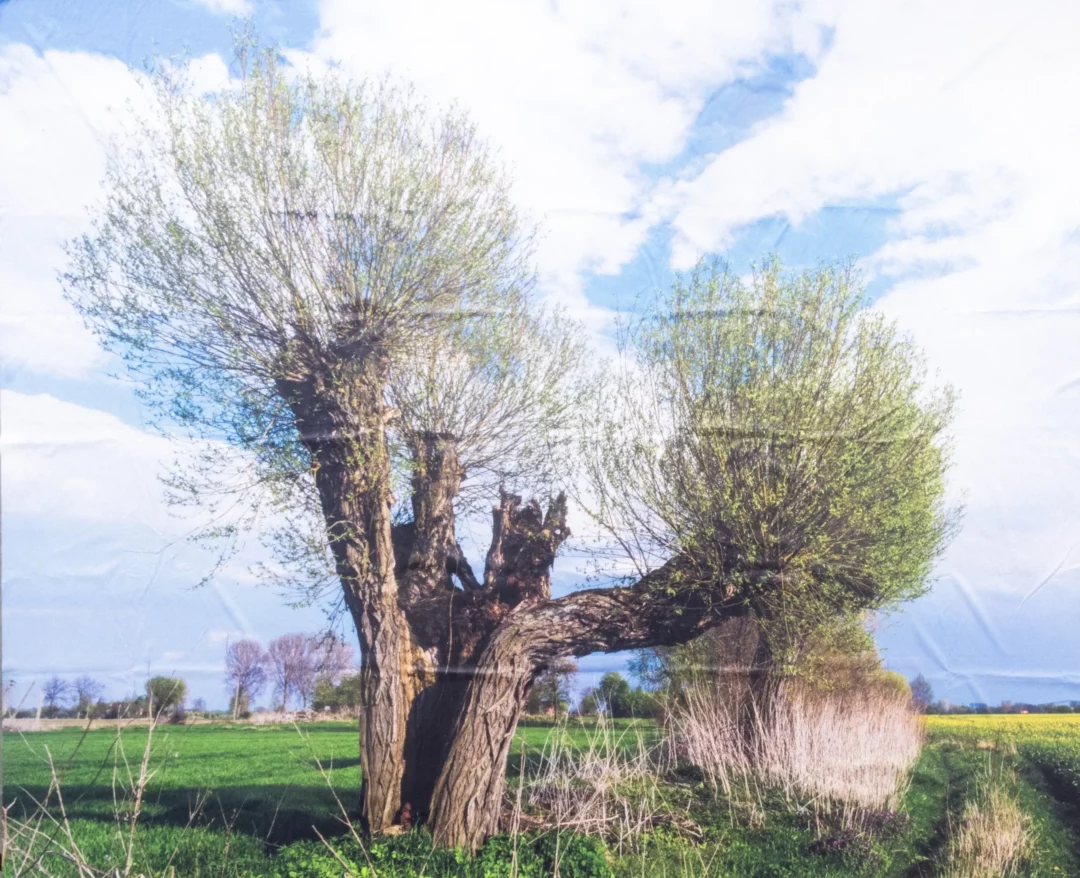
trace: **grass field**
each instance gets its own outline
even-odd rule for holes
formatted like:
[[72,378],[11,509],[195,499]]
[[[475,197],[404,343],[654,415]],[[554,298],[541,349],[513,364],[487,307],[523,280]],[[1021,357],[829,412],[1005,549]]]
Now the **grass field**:
[[1022,765],[1037,774],[1067,811],[1080,807],[1080,714],[1036,714],[1032,715],[959,716],[930,717],[930,727],[937,737],[964,741],[984,750],[1018,756]]
[[[654,829],[636,851],[608,857],[603,871],[591,871],[589,852],[574,871],[565,864],[561,874],[635,876],[900,876],[944,875],[948,836],[964,805],[992,778],[1004,783],[1033,823],[1035,853],[1020,874],[1032,876],[1078,875],[1076,804],[1080,796],[1080,715],[928,717],[929,740],[915,769],[896,829],[869,845],[845,843],[843,834],[824,829],[788,802],[768,795],[760,802],[764,818],[753,826],[707,794],[691,776],[667,786],[667,793],[685,807],[700,834],[691,842],[673,827]],[[301,727],[226,725],[163,726],[156,731],[142,825],[136,834],[135,863],[146,874],[167,874],[171,866],[177,876],[274,876],[304,878],[345,874],[340,864],[325,851],[317,836],[343,837],[337,797],[351,811],[359,784],[356,728],[348,723],[321,723]],[[125,761],[137,773],[147,729],[134,727],[125,731],[119,750],[115,730],[67,730],[3,737],[4,799],[14,818],[48,794],[50,776],[46,746],[61,778],[64,807],[83,853],[104,869],[121,866],[113,777],[126,782]],[[485,863],[426,856],[422,842],[399,839],[353,855],[351,862],[376,866],[369,876],[501,876],[509,859],[507,840],[496,840]],[[592,733],[581,729],[557,732],[545,727],[521,727],[509,775],[516,776],[522,744],[531,767],[556,733],[579,745]],[[637,729],[616,729],[629,740],[659,734],[653,726],[639,723]],[[52,875],[78,874],[55,858],[47,859]],[[205,808],[193,819],[197,803],[205,798]],[[320,762],[331,780],[329,786],[318,768]]]

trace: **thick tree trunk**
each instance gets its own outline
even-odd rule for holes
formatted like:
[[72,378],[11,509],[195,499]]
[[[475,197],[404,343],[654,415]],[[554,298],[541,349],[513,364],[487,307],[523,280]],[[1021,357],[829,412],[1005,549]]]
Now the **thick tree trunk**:
[[569,533],[565,524],[566,505],[562,496],[544,513],[536,502],[523,505],[520,497],[503,493],[500,505],[493,510],[493,535],[482,582],[478,582],[461,555],[449,550],[450,572],[457,576],[465,590],[423,595],[419,602],[413,589],[407,611],[421,644],[435,644],[436,665],[433,679],[414,702],[406,749],[407,763],[403,799],[411,804],[411,813],[422,820],[427,816],[436,782],[441,775],[463,711],[474,688],[476,663],[503,619],[521,602],[546,600],[550,594],[550,571],[556,552]]
[[407,622],[398,603],[391,521],[390,465],[386,437],[387,412],[383,399],[386,363],[359,361],[350,375],[326,374],[316,368],[303,378],[279,380],[279,389],[292,408],[300,437],[309,451],[329,541],[346,602],[357,628],[362,664],[361,679],[360,758],[362,775],[361,816],[369,832],[382,832],[392,824],[401,807],[405,730],[415,692],[414,647]]
[[[380,833],[401,819],[406,803],[412,820],[428,816],[438,843],[477,848],[498,826],[507,760],[515,729],[535,674],[557,658],[685,641],[726,618],[746,610],[734,601],[736,587],[685,589],[687,565],[676,561],[632,588],[582,591],[555,601],[550,599],[550,573],[557,549],[567,536],[565,498],[560,496],[547,511],[506,493],[493,513],[493,535],[482,582],[474,576],[455,538],[453,504],[463,477],[452,437],[431,434],[413,438],[412,522],[392,525],[384,363],[356,358],[333,370],[314,364],[307,375],[280,379],[279,389],[292,408],[300,438],[310,452],[314,478],[346,604],[356,624],[362,659],[360,738],[363,820],[369,832]],[[740,582],[755,579],[744,572]]]
[[435,843],[474,850],[498,830],[502,807],[506,767],[516,727],[524,708],[530,686],[536,674],[536,658],[527,641],[512,626],[499,633],[488,646],[469,691],[432,799],[431,814]]
[[747,691],[741,719],[743,741],[751,757],[756,753],[761,736],[768,725],[779,683],[777,676],[773,651],[766,633],[759,628],[752,660],[747,669]]
[[533,680],[541,669],[558,658],[686,642],[726,619],[746,613],[745,603],[733,601],[734,589],[727,589],[728,600],[714,603],[703,599],[701,594],[662,587],[671,568],[658,571],[631,589],[612,588],[576,592],[561,599],[521,604],[493,634],[481,657],[455,730],[447,759],[433,795],[430,819],[436,844],[476,850],[497,829],[503,803],[506,767],[513,736]]

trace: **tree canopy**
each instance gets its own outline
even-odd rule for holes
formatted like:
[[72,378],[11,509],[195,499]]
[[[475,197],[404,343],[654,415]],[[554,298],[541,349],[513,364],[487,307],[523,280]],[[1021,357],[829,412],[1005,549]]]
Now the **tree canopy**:
[[957,521],[958,510],[945,504],[945,477],[951,458],[946,432],[953,415],[954,395],[950,388],[931,386],[919,351],[883,315],[869,308],[856,274],[841,265],[787,273],[777,260],[768,260],[744,280],[721,264],[704,262],[658,297],[649,312],[623,326],[623,368],[612,377],[583,450],[594,496],[593,513],[643,574],[678,557],[682,563],[664,583],[707,589],[718,583],[740,590],[759,616],[792,624],[893,604],[920,594]]
[[[553,453],[579,392],[576,375],[584,353],[579,327],[531,301],[533,228],[510,201],[508,175],[462,111],[429,112],[408,87],[390,79],[356,84],[337,75],[289,77],[275,51],[240,48],[240,83],[207,99],[191,91],[178,68],[162,64],[152,80],[159,116],[147,119],[139,134],[119,144],[107,168],[106,200],[92,233],[70,243],[66,293],[106,348],[118,352],[141,383],[141,394],[166,431],[205,441],[201,453],[180,459],[170,480],[172,501],[204,507],[214,515],[205,535],[227,538],[274,512],[288,522],[266,535],[279,560],[293,565],[297,584],[318,590],[332,576],[313,473],[320,467],[294,409],[299,399],[315,394],[331,396],[370,379],[377,385],[377,416],[385,420],[395,494],[408,497],[408,483],[423,462],[423,437],[451,437],[464,483],[454,498],[460,507],[499,497],[497,488],[547,489],[559,456]],[[372,452],[355,447],[354,460]]]

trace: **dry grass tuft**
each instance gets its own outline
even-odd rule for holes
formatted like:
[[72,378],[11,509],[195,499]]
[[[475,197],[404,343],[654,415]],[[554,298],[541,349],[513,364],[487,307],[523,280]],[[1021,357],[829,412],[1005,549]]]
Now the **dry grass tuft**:
[[571,831],[605,837],[619,852],[633,849],[635,841],[657,825],[665,825],[693,835],[697,827],[686,817],[685,810],[672,802],[661,780],[673,766],[670,749],[665,738],[649,742],[639,729],[617,730],[610,720],[601,715],[594,730],[586,730],[584,744],[575,744],[563,724],[555,728],[547,740],[535,771],[523,773],[511,822],[512,827],[531,825]]
[[750,804],[751,814],[758,812],[763,788],[779,788],[794,806],[837,815],[845,827],[859,827],[867,814],[896,810],[906,790],[910,771],[918,757],[924,736],[922,719],[910,709],[909,702],[902,694],[886,690],[827,692],[788,691],[774,698],[769,710],[754,714],[752,734],[747,735],[736,711],[749,708],[711,696],[706,688],[688,694],[669,717],[680,756],[699,768],[717,791]]
[[949,841],[947,866],[943,873],[946,878],[999,878],[1015,874],[1032,853],[1033,839],[1030,819],[1000,783],[992,783],[976,800],[967,802],[958,825],[954,828]]

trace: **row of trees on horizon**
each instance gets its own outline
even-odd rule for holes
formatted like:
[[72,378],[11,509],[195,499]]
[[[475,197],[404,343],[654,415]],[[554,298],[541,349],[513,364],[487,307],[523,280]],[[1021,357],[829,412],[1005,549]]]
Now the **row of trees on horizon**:
[[[271,684],[273,707],[283,710],[296,708],[333,709],[355,709],[359,703],[359,683],[351,646],[328,635],[289,633],[272,640],[265,649],[257,641],[246,639],[227,644],[225,658],[225,688],[229,695],[229,712],[235,718],[251,713],[256,698]],[[68,681],[55,674],[44,683],[34,704],[27,704],[33,685],[18,705],[10,704],[15,682],[8,679],[5,689],[5,712],[21,717],[62,718],[102,718],[139,717],[167,712],[172,719],[182,719],[185,709],[207,713],[207,704],[201,696],[189,702],[186,682],[179,677],[155,676],[146,681],[144,693],[108,701],[104,700],[105,685],[87,674]]]
[[[272,710],[308,709],[356,714],[361,707],[359,669],[354,664],[352,647],[327,635],[292,633],[273,639],[265,649],[254,639],[239,640],[226,646],[224,683],[229,696],[228,713],[234,720],[268,708],[256,708],[254,702],[271,683]],[[633,687],[620,672],[606,672],[597,686],[584,688],[574,702],[575,681],[581,669],[573,659],[556,662],[537,677],[528,699],[526,713],[535,716],[595,716],[601,713],[617,718],[656,718],[662,714],[665,697],[684,682],[668,657],[642,652],[630,662],[630,673],[646,684]],[[155,676],[147,681],[144,694],[111,701],[103,700],[105,685],[87,674],[69,681],[55,675],[44,683],[39,706],[27,709],[5,703],[5,713],[20,717],[65,718],[116,718],[166,714],[171,721],[183,721],[186,709],[200,714],[210,714],[204,698],[189,700],[186,682],[179,677]],[[1059,713],[1080,712],[1080,701],[1037,703],[1003,701],[997,705],[982,703],[958,704],[934,697],[932,686],[922,673],[908,681],[913,708],[928,715]],[[4,689],[8,698],[15,682],[9,679]]]
[[[293,632],[272,640],[267,648],[251,638],[234,642],[226,646],[224,683],[229,696],[228,714],[236,720],[260,709],[253,704],[271,683],[272,709],[285,711],[295,708],[354,713],[360,708],[359,668],[354,666],[351,646],[327,637]],[[70,681],[54,674],[42,687],[39,705],[32,707],[8,706],[6,712],[19,717],[66,718],[117,718],[167,714],[171,720],[182,720],[186,709],[203,715],[211,712],[202,696],[189,701],[187,683],[180,677],[154,676],[147,681],[144,694],[109,701],[103,700],[105,685],[87,674]],[[631,685],[619,672],[607,672],[596,687],[586,688],[574,704],[574,681],[580,668],[569,660],[557,663],[538,677],[529,698],[527,714],[558,716],[573,713],[588,717],[604,711],[614,717],[653,717],[659,704],[655,694]],[[10,694],[14,681],[8,682],[6,695]]]

